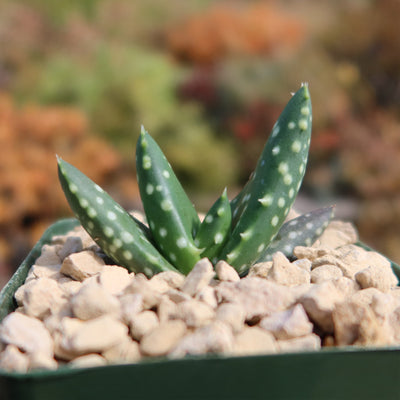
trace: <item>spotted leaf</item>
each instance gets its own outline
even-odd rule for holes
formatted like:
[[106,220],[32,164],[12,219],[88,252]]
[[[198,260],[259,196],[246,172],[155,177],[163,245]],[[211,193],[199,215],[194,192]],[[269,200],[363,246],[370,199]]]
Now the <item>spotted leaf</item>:
[[272,255],[277,251],[283,252],[289,259],[292,256],[294,248],[297,246],[311,246],[323,232],[328,225],[334,214],[334,206],[321,208],[302,215],[283,224],[275,238],[256,262],[272,261]]
[[140,193],[148,223],[159,250],[170,262],[183,272],[188,273],[200,257],[201,250],[195,246],[193,238],[200,224],[198,215],[183,189],[161,149],[150,135],[142,128],[136,149],[136,168]]
[[62,159],[58,158],[58,171],[60,183],[71,208],[84,228],[105,253],[118,264],[134,272],[141,272],[150,277],[156,273],[169,270],[176,270],[158,251],[149,240],[146,234],[148,234],[145,227],[117,203],[99,186],[77,169]]
[[203,221],[195,238],[195,243],[198,248],[204,249],[200,257],[206,257],[213,261],[223,247],[229,237],[231,226],[231,212],[230,203],[227,196],[226,188],[222,194],[213,205],[207,213]]
[[221,253],[220,258],[225,259],[241,273],[245,272],[252,263],[257,260],[274,237],[283,223],[295,199],[305,173],[311,136],[311,127],[312,117],[310,96],[307,84],[302,86],[289,101],[274,127],[254,171],[242,192],[232,201],[233,231],[231,236]]

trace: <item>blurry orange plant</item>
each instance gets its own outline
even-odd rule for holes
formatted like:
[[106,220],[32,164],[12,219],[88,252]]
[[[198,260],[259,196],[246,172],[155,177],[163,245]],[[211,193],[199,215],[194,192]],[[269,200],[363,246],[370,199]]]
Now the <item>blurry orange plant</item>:
[[22,253],[31,247],[49,223],[60,216],[68,213],[68,207],[58,183],[55,156],[56,152],[72,162],[88,171],[92,178],[100,184],[120,166],[119,155],[106,143],[90,134],[86,117],[78,110],[65,107],[44,107],[33,105],[18,109],[10,97],[0,93],[0,263],[10,263],[18,259],[18,252]]

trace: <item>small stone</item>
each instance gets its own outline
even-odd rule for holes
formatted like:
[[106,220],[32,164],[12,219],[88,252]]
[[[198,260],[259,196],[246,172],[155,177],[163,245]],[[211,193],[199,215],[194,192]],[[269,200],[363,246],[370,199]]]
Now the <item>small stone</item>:
[[128,335],[124,339],[119,342],[114,346],[102,352],[102,356],[110,363],[133,363],[139,361],[141,357],[139,346],[138,342],[134,341]]
[[140,345],[140,349],[142,353],[151,356],[161,356],[165,355],[171,351],[176,345],[181,338],[185,335],[186,331],[186,326],[184,322],[179,320],[171,320],[163,323],[142,338]]
[[156,273],[149,281],[149,285],[151,288],[151,289],[160,294],[163,294],[167,292],[171,289],[171,287],[165,280],[159,279],[153,279],[157,277],[157,275]]
[[124,323],[129,325],[133,316],[143,311],[143,297],[139,292],[134,294],[125,294],[119,297],[120,304],[121,308],[121,317]]
[[29,358],[29,369],[32,370],[55,370],[58,368],[58,364],[56,360],[41,353],[36,353],[38,354],[32,354]]
[[64,317],[68,317],[72,318],[73,316],[72,308],[69,302],[66,302],[60,309],[56,310],[52,310],[51,314],[43,320],[44,323],[47,330],[52,334],[56,331],[60,331],[60,325],[61,321]]
[[333,324],[332,313],[336,304],[343,300],[343,294],[340,293],[332,283],[328,281],[313,285],[310,290],[301,297],[300,301],[311,320],[321,328],[326,333],[333,333]]
[[246,321],[252,321],[277,311],[281,311],[292,305],[295,299],[294,294],[289,287],[281,285],[259,277],[246,277],[237,282],[223,282],[215,288],[219,303],[227,302],[240,304],[244,309]]
[[90,368],[99,366],[103,366],[107,364],[107,360],[103,357],[98,354],[87,354],[89,355],[84,355],[76,358],[67,365],[73,368]]
[[245,319],[245,312],[243,308],[240,304],[234,303],[223,303],[216,309],[216,319],[225,323],[231,327],[233,333],[237,333],[241,331],[244,327]]
[[294,298],[293,303],[294,304],[300,301],[300,300],[314,285],[310,283],[306,283],[308,284],[304,284],[290,287],[290,291]]
[[310,282],[310,273],[302,268],[299,267],[288,260],[282,252],[276,252],[273,256],[273,264],[268,274],[267,279],[276,283],[287,286],[291,286],[304,284]]
[[236,282],[240,280],[240,277],[235,269],[231,266],[225,261],[221,260],[216,264],[215,268],[217,276],[220,281],[229,281]]
[[308,272],[309,272],[311,271],[312,263],[309,259],[302,258],[304,259],[299,259],[293,262],[292,264],[296,265],[296,266],[305,270]]
[[79,291],[82,286],[82,282],[78,281],[66,276],[63,276],[63,277],[57,280],[59,286],[63,291],[66,297],[70,297],[72,296]]
[[211,263],[207,258],[203,258],[195,264],[193,268],[187,276],[181,288],[182,292],[193,296],[203,288],[209,284],[215,274],[213,267]]
[[130,332],[133,339],[140,341],[144,335],[149,333],[159,325],[159,321],[157,316],[155,312],[151,311],[144,311],[135,315],[131,316],[130,321]]
[[71,305],[74,315],[81,320],[90,320],[105,314],[114,315],[119,318],[120,312],[120,303],[116,297],[109,293],[104,287],[97,283],[93,282],[82,287],[71,299]]
[[249,277],[256,276],[262,278],[267,278],[269,272],[272,267],[272,261],[267,261],[269,262],[263,262],[255,264],[250,267],[248,275]]
[[172,289],[166,293],[166,295],[169,299],[177,304],[181,302],[190,300],[192,297],[188,294],[182,292],[178,290]]
[[208,325],[198,329],[192,333],[185,336],[179,341],[173,350],[169,353],[169,357],[175,358],[184,356],[188,354],[196,355],[197,354],[230,352],[233,347],[233,340],[234,340],[232,332],[229,326],[220,321],[216,321]]
[[336,344],[340,346],[357,344],[364,345],[376,345],[389,344],[392,340],[393,334],[390,330],[388,325],[384,326],[379,320],[368,305],[348,300],[341,303],[337,304],[333,312],[333,316]]
[[27,373],[29,366],[29,358],[27,354],[20,351],[17,346],[12,345],[8,345],[3,352],[0,353],[0,369],[10,372],[16,371],[14,372]]
[[275,340],[272,334],[260,328],[255,326],[256,327],[249,327],[245,328],[235,337],[232,351],[230,353],[234,355],[238,355],[243,356],[248,355],[267,354],[276,353],[277,349]]
[[398,280],[396,276],[390,266],[384,267],[381,265],[371,265],[355,274],[355,278],[356,282],[364,289],[366,288],[373,287],[383,292],[389,292],[393,288],[397,286]]
[[49,316],[52,311],[55,311],[63,306],[68,301],[65,297],[64,292],[59,286],[57,282],[52,279],[46,278],[42,278],[38,279],[32,280],[18,289],[16,293],[17,298],[22,298],[22,303],[24,306],[25,313],[30,316],[40,319],[44,319],[45,317]]
[[82,226],[78,226],[67,234],[68,235],[61,236],[57,236],[53,238],[53,244],[56,240],[56,242],[61,241],[62,244],[65,244],[69,237],[78,238],[82,239],[81,240],[83,249],[90,249],[99,248],[97,245],[88,233],[84,230]]
[[213,319],[215,315],[215,311],[211,307],[206,304],[194,299],[190,299],[192,300],[182,302],[178,304],[177,309],[177,313],[176,317],[184,321],[188,327],[193,328],[197,328],[209,324]]
[[163,297],[159,304],[157,308],[157,313],[160,323],[163,323],[173,319],[176,319],[178,311],[178,307],[176,303],[171,300],[167,297]]
[[392,330],[393,334],[393,344],[398,345],[400,344],[400,306],[399,306],[389,315],[388,319],[388,323]]
[[82,281],[87,278],[96,275],[101,272],[105,265],[104,261],[93,252],[91,251],[84,251],[72,254],[65,258],[62,264],[60,272],[78,281]]
[[125,325],[115,318],[109,315],[105,315],[85,322],[81,322],[75,326],[70,335],[67,335],[64,347],[71,352],[82,354],[96,353],[100,353],[114,346],[125,338],[128,333],[128,329]]
[[331,281],[332,283],[335,287],[344,297],[352,295],[361,289],[357,282],[349,278],[342,276],[342,277],[335,279]]
[[214,309],[217,308],[218,304],[216,296],[215,288],[210,286],[206,286],[198,292],[195,296],[195,299],[200,301],[206,304],[210,307]]
[[101,271],[97,277],[97,279],[101,286],[112,295],[117,295],[123,292],[126,287],[130,284],[134,275],[129,274],[128,269],[124,268],[114,265],[106,265]]
[[323,265],[316,268],[311,272],[311,282],[314,283],[320,283],[326,281],[330,281],[336,279],[337,279],[343,276],[342,270],[338,267],[334,265],[328,265]]
[[174,289],[180,289],[184,283],[185,277],[183,274],[173,271],[165,271],[157,274],[152,277],[150,281],[154,282],[155,281],[161,281],[167,283],[168,287]]
[[71,350],[69,346],[69,338],[75,334],[84,322],[76,318],[63,317],[60,322],[59,329],[52,332],[52,336],[54,341],[54,353],[56,358],[60,360],[65,360],[69,361],[81,355],[80,353]]
[[336,266],[341,269],[342,273],[346,276],[350,278],[352,278],[354,274],[354,268],[352,268],[343,263],[341,260],[334,255],[330,254],[329,254],[322,256],[313,260],[311,270],[313,270],[316,268],[326,265],[332,265]]
[[320,245],[325,246],[329,246],[333,248],[337,248],[344,245],[356,243],[358,240],[358,235],[356,230],[352,224],[348,222],[338,221],[332,221],[325,230],[319,238]]
[[392,296],[388,293],[379,293],[373,296],[370,304],[371,308],[376,316],[381,320],[386,320],[389,316],[396,308],[400,306],[400,300]]
[[21,313],[15,312],[5,317],[0,326],[0,341],[5,344],[9,344],[17,346],[21,350],[29,354],[40,353],[49,357],[53,357],[53,341],[43,322],[35,318],[27,316]]
[[35,278],[47,278],[56,279],[60,277],[60,274],[61,264],[55,265],[45,265],[45,266],[33,264],[31,268],[31,271]]
[[61,260],[63,260],[68,256],[74,253],[78,253],[82,251],[83,249],[83,245],[82,238],[78,236],[67,236],[65,240],[62,247],[59,249],[57,253]]
[[309,320],[305,311],[302,305],[298,304],[290,309],[272,314],[272,315],[264,318],[260,321],[259,326],[264,329],[272,333],[276,339],[285,340],[308,335],[312,333],[313,329],[313,325]]
[[294,256],[298,259],[306,259],[310,261],[314,261],[316,259],[324,256],[330,254],[332,250],[331,248],[323,247],[314,247],[296,246],[293,251]]
[[370,266],[374,266],[381,267],[384,269],[390,269],[391,265],[389,261],[378,253],[372,251],[368,251],[356,245],[348,245],[340,248],[335,251],[335,258],[341,262],[337,266],[342,269],[343,275],[352,279],[356,279],[355,278],[356,273]]
[[161,300],[161,294],[152,288],[146,276],[140,273],[136,275],[129,285],[124,289],[124,294],[141,294],[143,301],[143,309],[150,309],[157,306]]
[[277,341],[277,345],[279,352],[292,352],[311,351],[315,351],[321,349],[321,340],[319,336],[315,334],[311,334],[306,336],[295,338],[287,340],[281,340]]
[[55,265],[57,266],[61,264],[61,260],[58,254],[57,253],[61,246],[57,245],[48,245],[46,244],[42,246],[41,254],[36,260],[34,264],[40,266],[50,266]]

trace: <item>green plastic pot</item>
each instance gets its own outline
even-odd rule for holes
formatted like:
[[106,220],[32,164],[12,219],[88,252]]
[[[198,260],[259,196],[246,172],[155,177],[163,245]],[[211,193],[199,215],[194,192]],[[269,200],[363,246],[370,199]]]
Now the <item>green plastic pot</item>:
[[[37,371],[26,373],[11,373],[0,371],[0,399],[42,400],[115,399],[220,399],[305,399],[310,400],[343,399],[400,399],[400,348],[389,348],[369,349],[349,347],[340,349],[333,348],[314,352],[241,357],[213,356],[192,357],[178,360],[155,359],[127,365],[118,365],[81,369],[71,369],[64,367],[54,371]],[[39,255],[43,244],[50,243],[52,236],[66,233],[79,223],[73,219],[66,219],[56,223],[47,230],[0,294],[0,320],[15,309],[14,292],[23,283],[32,264]],[[400,266],[391,263],[396,275],[400,277]]]

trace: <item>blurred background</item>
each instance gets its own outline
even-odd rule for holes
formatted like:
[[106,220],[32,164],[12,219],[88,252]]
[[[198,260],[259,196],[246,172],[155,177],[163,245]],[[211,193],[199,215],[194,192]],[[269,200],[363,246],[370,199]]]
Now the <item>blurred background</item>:
[[135,144],[142,123],[158,142],[199,210],[205,210],[227,186],[230,197],[243,185],[253,168],[275,120],[293,92],[305,81],[309,82],[313,103],[313,138],[308,169],[296,206],[301,212],[332,204],[337,204],[337,216],[356,223],[362,240],[400,263],[400,27],[400,0],[313,1],[309,0],[264,1],[156,0],[72,0],[61,2],[49,0],[0,0],[0,288],[50,223],[71,214],[58,183],[55,153],[72,163],[103,187],[127,209],[140,208],[134,165]]

